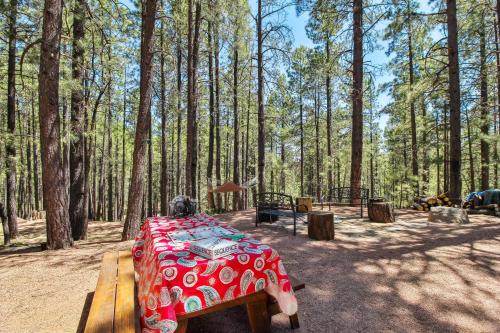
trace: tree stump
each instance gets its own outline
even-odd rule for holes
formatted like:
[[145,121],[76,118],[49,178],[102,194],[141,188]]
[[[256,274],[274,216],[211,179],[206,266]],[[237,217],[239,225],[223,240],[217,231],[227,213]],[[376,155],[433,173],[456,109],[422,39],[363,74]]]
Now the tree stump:
[[308,235],[311,239],[320,240],[334,240],[334,217],[333,213],[327,212],[308,212]]
[[394,210],[391,202],[380,201],[379,199],[370,199],[368,203],[368,214],[370,221],[386,223],[395,222]]
[[297,212],[301,213],[305,213],[313,211],[312,210],[312,198],[310,197],[298,197],[296,198]]

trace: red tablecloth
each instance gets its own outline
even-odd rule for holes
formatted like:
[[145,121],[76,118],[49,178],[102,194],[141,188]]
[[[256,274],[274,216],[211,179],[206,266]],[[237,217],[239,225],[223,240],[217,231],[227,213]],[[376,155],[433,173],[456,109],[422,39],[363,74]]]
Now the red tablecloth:
[[287,316],[297,312],[297,302],[290,281],[277,251],[259,241],[244,237],[238,241],[239,248],[237,253],[219,259],[209,260],[190,252],[188,243],[173,243],[166,232],[203,226],[217,225],[234,232],[234,229],[206,214],[201,213],[190,217],[176,220],[165,217],[148,218],[143,225],[132,250],[136,272],[139,278],[138,291],[142,332],[174,332],[177,326],[176,315],[187,313],[206,308],[218,303],[227,301],[256,292],[263,289],[269,294],[276,298],[281,309]]

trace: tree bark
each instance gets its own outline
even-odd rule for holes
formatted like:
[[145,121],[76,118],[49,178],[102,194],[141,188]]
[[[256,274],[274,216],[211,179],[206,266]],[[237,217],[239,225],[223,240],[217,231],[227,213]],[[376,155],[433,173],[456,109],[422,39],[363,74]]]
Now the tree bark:
[[422,114],[423,124],[422,143],[423,161],[422,187],[422,193],[427,194],[429,190],[429,177],[430,173],[429,166],[430,162],[429,158],[428,139],[428,126],[427,111],[425,99],[422,96]]
[[449,175],[450,167],[450,158],[449,156],[450,150],[449,133],[448,128],[449,124],[448,117],[448,105],[445,101],[443,108],[444,117],[443,118],[443,135],[444,139],[443,156],[443,192],[449,192],[449,185],[450,179]]
[[5,210],[2,203],[0,201],[0,219],[2,224],[2,228],[4,239],[4,246],[9,246],[10,244],[10,233],[7,218]]
[[129,190],[127,214],[122,235],[122,240],[133,239],[137,233],[141,216],[141,210],[144,191],[144,178],[143,180],[145,161],[144,162],[147,145],[147,139],[149,125],[151,116],[150,111],[152,84],[152,65],[154,46],[154,31],[156,11],[156,0],[147,0],[143,2],[142,15],[142,30],[141,53],[140,95],[139,108],[136,129],[133,158],[132,172]]
[[[32,150],[31,152],[32,144],[32,136],[31,134],[33,130],[33,124],[31,123],[31,119],[30,114],[26,111],[25,117],[25,121],[27,125],[27,135],[26,152],[27,174],[27,195],[25,204],[27,208],[27,212],[28,212],[27,216],[31,219],[33,210],[33,206],[32,176],[33,175],[32,170]],[[31,95],[31,108],[34,109],[34,102],[33,95]]]
[[62,18],[62,0],[45,0],[40,58],[39,81],[39,106],[40,134],[42,154],[42,180],[46,213],[47,235],[47,248],[54,249],[66,248],[73,245],[69,220],[67,191],[64,186],[64,173],[61,156],[59,126],[60,128],[60,120],[58,108],[59,98],[59,79],[60,45]]
[[8,17],[8,58],[7,81],[7,126],[8,134],[6,148],[6,170],[7,192],[7,218],[11,240],[17,238],[18,232],[17,222],[16,173],[17,173],[16,166],[15,128],[16,124],[16,75],[15,71],[17,32],[16,26],[17,22],[17,0],[10,0],[10,5]]
[[[221,148],[220,125],[221,116],[220,109],[220,71],[219,56],[220,52],[219,45],[219,26],[218,21],[217,22],[214,30],[215,34],[214,42],[215,50],[214,58],[215,64],[215,166],[216,184],[220,186],[221,176]],[[221,210],[222,204],[222,197],[220,193],[217,193],[216,198],[217,208]],[[218,11],[216,14],[216,21],[218,18]]]
[[461,162],[461,103],[459,71],[458,46],[458,34],[456,8],[456,0],[447,0],[447,11],[448,43],[449,92],[450,104],[450,173],[449,177],[450,189],[449,197],[453,200],[460,200],[462,193]]
[[262,0],[258,0],[257,27],[257,58],[258,96],[258,189],[259,193],[265,192],[265,121],[264,98],[264,94],[263,51],[262,17]]
[[124,202],[125,191],[125,184],[126,172],[125,168],[126,160],[126,149],[125,151],[126,137],[125,133],[126,127],[127,103],[127,73],[125,67],[124,74],[123,108],[122,131],[122,150],[121,181],[121,190],[120,207],[118,215],[118,219],[121,221],[123,217],[125,200]]
[[74,3],[72,62],[72,78],[75,83],[74,88],[71,92],[71,122],[72,138],[70,146],[70,191],[69,214],[73,239],[78,240],[87,238],[87,232],[88,220],[87,218],[88,210],[85,204],[86,180],[85,163],[84,118],[85,110],[84,87],[84,63],[85,51],[83,43],[85,36],[85,22],[86,0],[79,0]]
[[[497,103],[497,111],[496,116],[497,122],[494,123],[497,124],[497,131],[494,132],[500,134],[500,58],[499,35],[498,37],[499,32],[500,8],[499,4],[497,1],[496,10],[497,15],[494,24],[495,41],[496,67],[497,94],[496,99]],[[495,165],[494,169],[495,177],[495,187],[498,188],[498,165],[500,164],[498,150],[498,142],[495,142]]]
[[381,202],[370,199],[368,203],[368,214],[370,221],[377,222],[388,223],[395,222],[394,210],[393,209],[392,202]]
[[[363,146],[363,24],[363,0],[354,0],[353,5],[354,48],[353,49],[353,79],[352,102],[353,113],[352,114],[352,136],[351,159],[351,188],[361,188],[361,174]],[[353,199],[351,204],[359,204],[359,199]]]
[[39,174],[38,169],[39,171],[38,160],[38,145],[36,140],[37,136],[35,117],[34,96],[34,90],[32,93],[32,97],[31,117],[32,127],[31,140],[33,147],[33,176],[34,198],[35,210],[38,211],[40,210],[40,200],[39,179]]
[[300,194],[302,198],[304,195],[304,130],[303,107],[303,102],[302,79],[302,67],[299,74],[299,100],[300,134]]
[[[233,182],[238,185],[240,181],[239,162],[239,130],[238,107],[238,42],[235,37],[233,48],[233,128],[234,132],[233,165]],[[233,210],[242,210],[239,191],[237,191],[233,193]],[[234,34],[238,34],[237,30]]]
[[197,131],[198,127],[197,110],[197,64],[199,45],[199,31],[201,15],[201,3],[195,0],[196,11],[193,23],[193,0],[188,0],[188,65],[187,69],[188,73],[187,112],[186,145],[188,148],[186,151],[186,194],[194,199],[197,197],[197,175],[196,171],[197,167],[198,151],[198,136]]
[[481,155],[481,190],[485,190],[489,189],[489,179],[490,147],[488,139],[490,121],[489,117],[488,92],[488,81],[486,63],[486,43],[484,15],[485,13],[482,14],[479,31],[480,49],[480,96],[481,124],[480,129],[482,134],[480,147]]
[[320,155],[319,138],[320,134],[319,131],[320,101],[319,90],[317,86],[315,86],[315,92],[314,90],[315,95],[314,100],[314,112],[315,134],[315,145],[316,175],[316,194],[317,202],[321,202],[321,191],[320,164],[321,166],[320,159]]
[[330,59],[330,37],[331,36],[327,35],[326,46],[326,58],[327,64],[326,83],[325,81],[326,89],[326,105],[327,119],[326,123],[327,145],[327,154],[328,158],[327,165],[327,173],[328,201],[332,201],[331,200],[332,195],[331,190],[333,186],[332,161],[332,148],[331,131],[332,121],[331,98],[331,75],[330,66],[331,68]]
[[[152,129],[152,119],[150,116],[150,121],[148,131],[148,172],[147,195],[147,204],[148,202],[147,211],[147,216],[149,217],[153,216],[153,184],[152,186],[153,178],[153,152]],[[151,111],[148,112],[151,113]]]
[[417,135],[416,116],[415,97],[413,96],[414,78],[414,60],[412,38],[412,23],[411,19],[412,15],[410,7],[410,1],[408,1],[407,15],[408,33],[408,53],[409,75],[410,104],[410,113],[411,131],[412,153],[412,174],[413,178],[412,182],[414,185],[414,191],[417,197],[419,196],[419,183],[418,179],[419,175],[418,164],[418,152]]
[[[113,122],[112,111],[112,85],[111,83],[112,79],[111,68],[109,68],[109,81],[110,83],[108,87],[108,101],[107,126],[107,159],[106,157],[107,165],[107,202],[106,206],[107,210],[107,221],[114,221],[113,198],[113,166],[112,149],[113,145],[112,140],[113,136],[112,135]],[[111,49],[108,49],[108,59],[111,63]],[[110,64],[107,65],[110,66]]]
[[160,201],[160,205],[161,215],[165,216],[168,215],[168,177],[167,144],[167,121],[166,98],[166,86],[164,44],[164,36],[165,32],[164,21],[161,21],[160,46],[160,85],[161,131],[161,158]]
[[468,149],[469,157],[469,168],[470,188],[470,192],[474,192],[476,189],[475,178],[474,161],[474,157],[472,145],[471,132],[471,128],[468,109],[465,113],[466,118],[467,134]]
[[177,55],[176,67],[177,69],[177,132],[176,169],[176,186],[175,188],[176,194],[180,194],[181,162],[180,164],[181,156],[181,135],[182,113],[181,105],[182,97],[182,72],[181,74],[182,66],[182,52],[181,45],[180,32],[178,32],[176,47]]
[[[208,21],[208,63],[209,85],[209,130],[208,153],[207,170],[208,186],[210,190],[214,184],[212,179],[213,173],[213,165],[214,143],[215,114],[214,78],[213,69],[213,58],[212,35],[213,24],[212,21]],[[208,191],[208,208],[213,209],[215,204],[214,201],[214,196],[212,191]]]

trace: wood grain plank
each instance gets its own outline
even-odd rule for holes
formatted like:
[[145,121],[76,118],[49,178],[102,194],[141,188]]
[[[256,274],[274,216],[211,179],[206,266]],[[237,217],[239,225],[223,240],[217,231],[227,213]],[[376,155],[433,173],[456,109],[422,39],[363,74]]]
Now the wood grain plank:
[[85,330],[85,333],[108,333],[113,332],[113,322],[115,302],[116,279],[118,262],[118,252],[109,252],[104,254],[102,264],[95,292]]
[[271,316],[268,311],[267,300],[260,300],[262,301],[251,302],[246,304],[248,318],[252,333],[270,333]]
[[118,261],[118,272],[116,294],[116,299],[114,321],[114,333],[135,333],[135,300],[134,287],[135,283],[134,278],[134,269],[132,257],[130,251],[120,251]]

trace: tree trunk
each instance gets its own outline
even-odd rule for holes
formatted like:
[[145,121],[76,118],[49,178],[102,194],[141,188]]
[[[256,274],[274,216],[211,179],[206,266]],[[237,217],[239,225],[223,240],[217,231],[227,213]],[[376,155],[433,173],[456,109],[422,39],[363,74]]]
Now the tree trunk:
[[422,193],[427,194],[429,190],[429,176],[430,172],[429,167],[430,160],[429,160],[428,137],[428,127],[427,112],[425,100],[426,99],[422,98],[422,116],[423,122],[422,145],[423,164],[422,185]]
[[[215,64],[215,164],[216,184],[220,186],[221,176],[221,148],[220,125],[221,114],[220,111],[220,77],[219,54],[220,51],[219,46],[219,37],[218,22],[215,28],[215,44],[215,52],[214,56]],[[216,194],[217,209],[221,209],[222,205],[222,197],[220,193]],[[216,20],[218,17],[216,15]]]
[[193,0],[188,0],[188,65],[187,69],[188,73],[187,112],[186,147],[190,147],[186,151],[186,194],[194,199],[197,197],[197,188],[196,175],[198,152],[198,136],[197,131],[198,127],[197,110],[197,64],[199,45],[199,31],[201,16],[201,3],[195,0],[196,10],[194,22],[194,32],[193,29]]
[[[246,119],[245,152],[244,175],[245,183],[248,183],[249,179],[249,137],[250,121],[251,99],[251,82],[249,79],[248,84],[247,109]],[[245,189],[245,198],[244,209],[248,209],[248,189]],[[252,71],[251,73],[251,68],[252,58],[250,54],[250,56],[249,76],[251,77]]]
[[147,200],[148,204],[147,209],[147,216],[149,217],[153,216],[153,188],[152,184],[153,180],[153,152],[152,129],[152,119],[150,116],[150,121],[148,131],[148,173],[147,196]]
[[331,200],[332,195],[331,190],[333,186],[332,161],[332,153],[331,130],[332,123],[331,96],[331,79],[330,66],[331,68],[330,59],[330,37],[328,34],[326,44],[326,58],[327,64],[326,83],[326,103],[327,119],[326,123],[327,145],[327,154],[328,158],[327,165],[327,183],[328,191],[327,189],[328,197],[328,201],[332,201]]
[[264,99],[264,94],[263,51],[262,17],[262,0],[258,0],[257,29],[257,59],[258,93],[258,192],[260,193],[265,192],[265,122]]
[[[215,112],[214,89],[213,59],[212,34],[212,21],[208,21],[208,63],[209,85],[209,133],[208,150],[207,173],[207,177],[209,190],[213,189],[213,182],[212,178],[213,174],[213,165],[214,143]],[[212,191],[208,191],[208,208],[213,209],[215,204],[214,201],[214,196]]]
[[[233,165],[233,182],[238,185],[240,181],[239,166],[239,130],[238,107],[238,42],[236,37],[235,39],[233,48],[233,128],[234,132]],[[233,210],[242,210],[239,191],[237,191],[233,193]],[[238,31],[234,32],[237,36]]]
[[[17,215],[22,217],[22,218],[26,219],[26,211],[25,206],[26,196],[25,177],[25,173],[24,168],[21,168],[19,177],[18,186],[18,192],[16,197],[17,199]],[[18,126],[18,137],[23,138],[25,137],[24,128],[24,122],[22,116],[21,109],[17,107],[17,116],[19,121],[17,122]],[[16,162],[23,166],[25,165],[23,147],[23,140],[18,140],[19,147],[18,151],[20,159]]]
[[370,159],[369,163],[370,173],[370,193],[373,198],[375,195],[375,189],[374,168],[374,162],[373,141],[373,134],[374,130],[373,117],[373,96],[374,95],[370,94],[371,99],[370,104],[370,120],[369,127],[370,131],[369,135],[370,145]]
[[485,190],[489,189],[489,173],[490,153],[488,137],[489,133],[489,127],[490,123],[488,111],[489,106],[488,103],[488,81],[486,63],[486,42],[485,31],[484,12],[481,18],[481,20],[479,31],[480,49],[480,98],[481,120],[481,124],[480,128],[482,136],[480,149],[481,153],[481,190]]
[[124,212],[124,208],[125,184],[126,172],[125,168],[126,160],[126,149],[125,151],[126,137],[125,132],[126,128],[126,124],[127,102],[127,73],[125,67],[124,74],[123,109],[122,135],[122,154],[121,177],[121,190],[120,207],[118,215],[118,219],[121,221],[123,217]]
[[161,125],[161,163],[160,196],[160,203],[161,215],[165,216],[168,215],[168,166],[167,155],[168,157],[167,148],[167,121],[166,98],[166,88],[165,65],[164,33],[165,34],[164,20],[161,21],[160,46],[160,81]]
[[39,81],[39,103],[40,137],[42,153],[42,180],[46,213],[47,235],[47,248],[54,249],[66,248],[73,245],[69,220],[67,191],[64,186],[64,173],[59,142],[60,138],[59,128],[60,120],[58,108],[59,94],[59,78],[60,44],[62,20],[62,0],[45,0],[40,58]]
[[[500,58],[499,35],[498,37],[499,32],[500,8],[498,1],[496,7],[496,12],[497,16],[494,23],[495,40],[496,68],[497,94],[496,99],[497,103],[497,111],[496,115],[497,123],[496,121],[498,134],[500,135]],[[498,188],[498,166],[500,163],[498,151],[498,142],[495,142],[495,171],[494,169],[495,175],[495,187]]]
[[443,120],[443,135],[444,139],[443,160],[443,192],[449,192],[449,182],[450,180],[449,173],[450,167],[449,169],[450,162],[449,151],[450,153],[449,144],[448,119],[448,104],[444,103],[443,110],[444,115]]
[[449,87],[450,109],[450,173],[449,177],[450,187],[450,191],[449,195],[452,200],[460,200],[462,193],[461,164],[461,111],[459,68],[458,49],[458,34],[456,8],[456,0],[447,0],[447,28],[448,49]]
[[15,128],[16,122],[16,70],[15,66],[16,60],[16,49],[17,33],[16,29],[17,15],[17,0],[10,0],[10,9],[8,17],[8,58],[7,81],[7,126],[8,132],[6,148],[6,166],[7,196],[7,212],[8,230],[12,239],[17,238],[18,232],[17,222],[16,173],[17,173],[16,166]]
[[145,162],[145,158],[148,130],[151,116],[150,111],[152,83],[152,65],[154,46],[154,31],[156,11],[156,0],[147,0],[143,2],[142,15],[142,30],[141,53],[140,95],[139,108],[136,127],[136,132],[134,146],[132,172],[129,190],[127,215],[122,235],[122,240],[133,239],[137,233],[141,216],[141,212],[142,200],[144,192],[144,181],[143,179]]
[[[69,199],[70,177],[70,131],[69,127],[70,123],[70,112],[68,109],[68,105],[66,96],[62,97],[63,123],[63,140],[62,144],[63,148],[63,162],[65,190],[66,190],[68,198],[68,209],[69,207]],[[62,79],[66,79],[64,69],[62,75],[61,74]]]
[[181,74],[182,66],[182,54],[181,45],[180,32],[178,32],[176,47],[177,55],[177,60],[176,64],[177,72],[177,135],[176,168],[176,186],[175,188],[176,194],[180,194],[181,162],[180,164],[181,142],[181,135],[182,113],[181,105],[182,97],[182,72]]
[[0,219],[2,224],[2,228],[4,239],[4,246],[9,246],[10,244],[10,233],[7,218],[5,210],[3,206],[2,202],[0,202]]
[[[107,126],[107,159],[106,157],[107,165],[107,202],[106,206],[107,210],[107,221],[114,221],[113,200],[113,172],[112,143],[112,130],[113,126],[112,111],[112,87],[111,82],[108,87],[108,103]],[[111,51],[109,48],[108,53],[108,60],[111,61]],[[111,74],[111,68],[108,73],[110,82],[112,81]]]
[[[32,181],[32,154],[31,150],[32,146],[32,136],[31,134],[33,130],[33,124],[31,123],[31,119],[30,114],[26,111],[25,117],[25,121],[27,125],[27,136],[26,151],[27,173],[27,196],[25,204],[27,208],[28,216],[31,220],[33,210]],[[32,95],[31,102],[31,108],[34,109],[34,101]]]
[[83,43],[85,36],[85,22],[86,0],[77,0],[74,5],[72,60],[72,79],[75,83],[74,88],[71,92],[71,122],[72,138],[70,148],[70,191],[69,214],[73,239],[78,240],[87,238],[87,215],[88,211],[85,205],[86,179],[85,174],[84,117],[85,110],[84,87],[84,63],[85,51]]
[[466,114],[467,135],[468,144],[469,160],[469,168],[470,188],[470,192],[474,192],[476,190],[475,177],[474,162],[474,158],[472,146],[471,132],[471,128],[468,109],[467,111],[466,109],[465,116]]
[[304,194],[304,130],[303,107],[303,102],[302,79],[302,68],[299,74],[299,113],[300,121],[299,119],[300,125],[300,194],[303,198]]
[[33,178],[34,196],[35,210],[38,211],[40,210],[40,204],[39,206],[40,201],[39,180],[39,176],[38,169],[39,171],[38,160],[38,145],[36,140],[37,136],[35,117],[34,96],[34,90],[31,97],[32,98],[31,117],[32,127],[31,140],[33,147]]
[[316,162],[316,194],[317,202],[321,202],[321,189],[320,166],[320,158],[319,137],[320,133],[319,132],[320,101],[319,90],[317,86],[315,87],[314,110],[315,134],[315,148],[316,152],[315,156]]
[[[353,49],[353,75],[352,106],[353,110],[352,117],[352,136],[351,159],[351,188],[361,188],[361,175],[363,144],[363,24],[363,0],[354,0],[353,5],[354,48]],[[351,204],[359,204],[359,199],[353,199]]]
[[418,179],[419,175],[418,164],[418,156],[417,133],[415,103],[415,96],[413,96],[414,76],[414,61],[412,39],[412,23],[411,19],[412,15],[410,7],[410,0],[407,3],[408,8],[407,9],[408,38],[408,52],[409,74],[410,107],[411,136],[412,148],[412,174],[413,178],[412,182],[414,185],[414,192],[417,197],[419,196],[419,183]]

